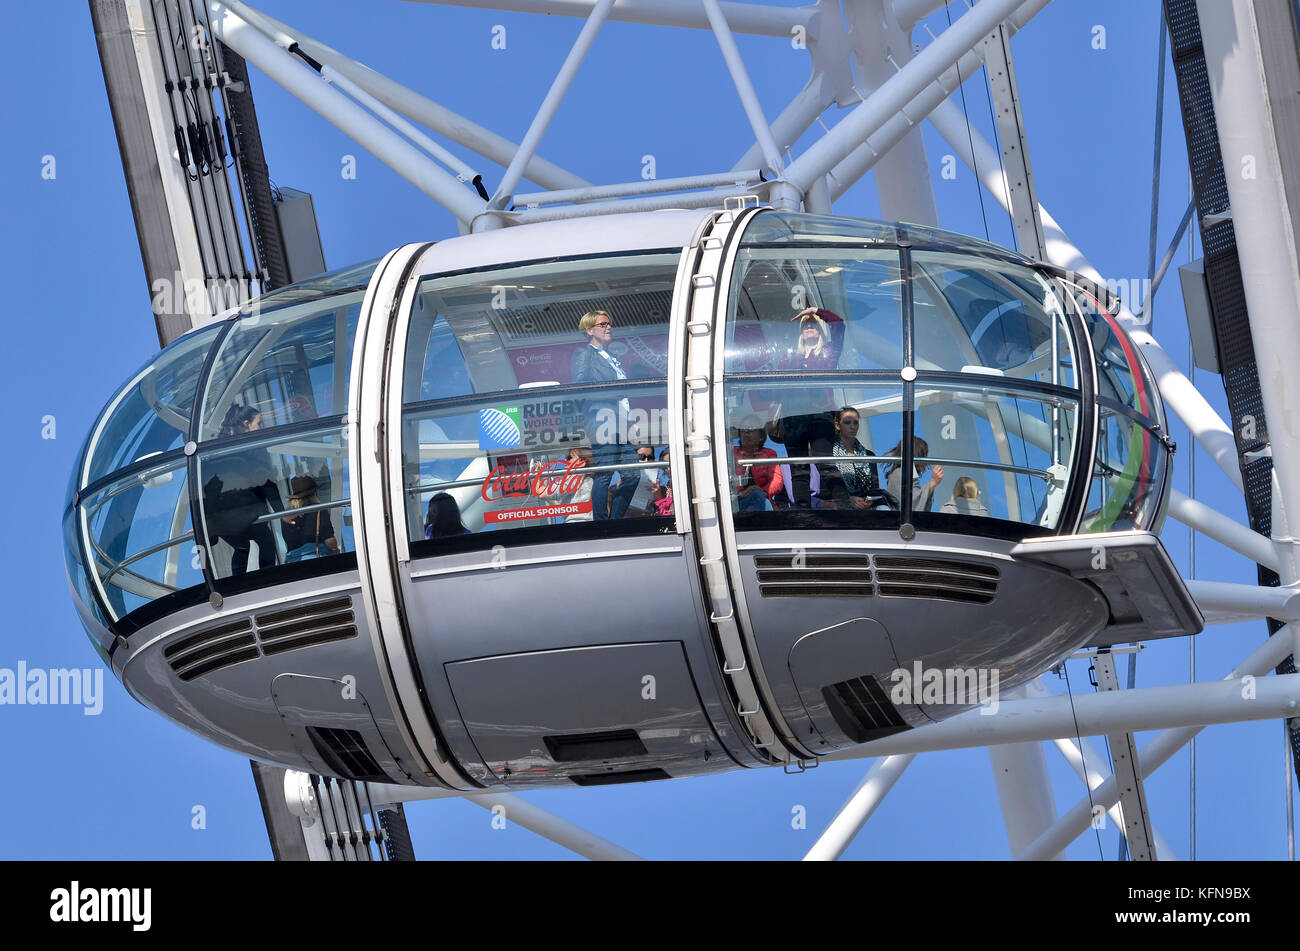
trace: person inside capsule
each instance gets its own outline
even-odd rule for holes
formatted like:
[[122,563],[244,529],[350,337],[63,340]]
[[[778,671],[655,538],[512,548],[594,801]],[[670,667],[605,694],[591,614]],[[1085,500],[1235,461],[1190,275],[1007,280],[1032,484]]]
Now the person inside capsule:
[[[822,492],[823,506],[844,510],[865,510],[875,508],[881,494],[875,463],[846,461],[823,467],[826,485]],[[834,424],[837,437],[830,453],[836,457],[869,457],[874,455],[872,449],[864,446],[857,437],[860,429],[860,412],[852,406],[845,406],[834,413]]]
[[[812,508],[811,465],[793,461],[798,458],[830,456],[835,435],[831,415],[835,405],[834,394],[827,388],[789,390],[781,401],[772,407],[772,419],[767,428],[767,434],[773,441],[784,445],[789,456],[793,496],[796,509]],[[837,368],[846,327],[838,315],[826,309],[807,307],[792,317],[800,326],[795,343],[780,361],[779,370],[833,370]]]
[[[267,449],[262,446],[216,457],[204,466],[207,479],[204,485],[206,520],[210,543],[224,539],[234,550],[230,574],[236,577],[245,574],[251,560],[251,544],[256,542],[259,569],[276,565],[276,543],[269,524],[258,520],[269,512],[283,511],[283,503]],[[219,432],[223,438],[255,432],[262,427],[262,414],[253,407],[234,403],[229,409]]]
[[[607,399],[595,397],[588,400],[585,412],[587,435],[591,445],[593,467],[605,467],[636,460],[636,446],[629,442],[630,402],[627,398]],[[602,309],[585,313],[579,321],[579,329],[588,336],[587,344],[578,348],[571,358],[571,376],[574,383],[607,383],[630,378],[621,363],[608,349],[612,338],[612,317]],[[592,498],[594,520],[619,519],[625,515],[640,480],[640,470],[607,470],[593,475]],[[608,494],[614,471],[620,476],[613,499]]]
[[951,499],[943,504],[940,511],[946,514],[960,514],[987,517],[989,512],[980,499],[978,485],[972,477],[962,476],[957,480]]
[[[926,462],[918,461],[914,464],[916,474],[912,484],[912,511],[929,511],[933,502],[934,493],[944,477],[943,466],[934,466],[930,478],[923,488],[920,479],[930,465]],[[886,470],[887,490],[895,505],[900,505],[902,480],[902,466],[901,461],[890,462]],[[927,441],[919,437],[914,437],[913,448],[913,457],[919,459],[929,455],[929,449]],[[901,442],[886,453],[890,456],[901,457],[902,446]]]
[[[286,564],[340,552],[334,528],[327,510],[318,510],[296,518],[281,519],[281,532],[286,548]],[[292,510],[319,504],[318,484],[312,475],[299,475],[292,478],[288,508]]]
[[749,416],[741,422],[737,429],[738,444],[735,451],[735,473],[738,479],[737,495],[739,511],[763,511],[772,507],[771,499],[784,490],[781,468],[777,465],[744,466],[740,463],[744,460],[779,458],[775,450],[764,447],[765,429],[757,416]]
[[438,492],[429,500],[426,517],[424,538],[429,539],[467,535],[471,532],[464,524],[459,506],[454,498],[446,492]]

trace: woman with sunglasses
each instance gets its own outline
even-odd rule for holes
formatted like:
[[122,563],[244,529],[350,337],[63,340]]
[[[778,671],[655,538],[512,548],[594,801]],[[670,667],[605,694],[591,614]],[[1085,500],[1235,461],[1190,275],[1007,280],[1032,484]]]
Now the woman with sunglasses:
[[846,461],[823,467],[826,487],[822,490],[823,506],[846,510],[867,510],[875,507],[881,494],[875,463],[847,461],[855,457],[869,457],[875,455],[871,449],[864,446],[858,438],[861,420],[859,411],[851,406],[844,406],[834,413],[835,440],[831,453],[835,458],[844,457]]

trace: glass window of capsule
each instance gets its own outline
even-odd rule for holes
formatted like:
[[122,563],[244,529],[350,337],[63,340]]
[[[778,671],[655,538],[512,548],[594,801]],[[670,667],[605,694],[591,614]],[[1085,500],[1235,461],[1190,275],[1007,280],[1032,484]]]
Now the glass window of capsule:
[[70,574],[84,609],[103,627],[129,619],[137,624],[169,609],[183,593],[235,590],[247,572],[353,552],[346,447],[343,431],[353,339],[364,291],[376,262],[370,262],[263,296],[229,320],[187,334],[152,359],[108,405],[90,433],[73,477],[73,500],[65,514],[65,542]]
[[[733,464],[732,507],[737,528],[899,528],[905,520],[919,528],[1017,537],[1060,532],[1153,528],[1168,471],[1159,399],[1135,346],[1091,293],[992,245],[931,229],[768,212],[757,216],[743,236],[731,276],[724,390]],[[1098,437],[1094,472],[1077,460],[1092,448],[1091,415],[1080,411],[1093,395],[1081,387],[1081,373],[1089,380],[1096,360]],[[1080,340],[1090,340],[1093,353],[1080,352]]]
[[[1169,472],[1161,402],[1133,343],[1090,291],[993,245],[930,229],[763,211],[748,223],[721,286],[728,289],[718,342],[723,348],[719,451],[737,529],[930,529],[1006,537],[1155,527]],[[674,530],[674,489],[669,468],[668,351],[678,249],[559,259],[423,277],[413,298],[402,366],[401,471],[407,536],[415,557],[498,544]],[[344,424],[354,333],[372,262],[265,296],[232,320],[190,334],[151,360],[107,406],[83,449],[64,523],[69,571],[83,607],[100,625],[148,622],[186,592],[240,590],[269,570],[305,574],[347,568],[354,545]]]

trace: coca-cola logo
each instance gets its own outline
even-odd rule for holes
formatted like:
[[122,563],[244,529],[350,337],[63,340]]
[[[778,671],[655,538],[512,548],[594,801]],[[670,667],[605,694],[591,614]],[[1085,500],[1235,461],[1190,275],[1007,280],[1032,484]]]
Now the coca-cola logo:
[[484,480],[481,489],[481,497],[484,501],[491,502],[507,499],[520,499],[529,497],[546,498],[575,492],[581,487],[582,475],[580,471],[584,464],[583,459],[574,459],[566,462],[557,460],[531,470],[512,471],[502,464],[494,468]]

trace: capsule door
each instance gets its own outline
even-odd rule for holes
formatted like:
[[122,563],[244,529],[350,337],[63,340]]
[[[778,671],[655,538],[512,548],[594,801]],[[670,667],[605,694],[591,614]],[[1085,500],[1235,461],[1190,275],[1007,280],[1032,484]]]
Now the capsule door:
[[[673,301],[695,265],[686,243],[700,216],[678,217],[656,228],[674,235],[676,247],[645,246],[646,230],[629,232],[601,252],[530,261],[501,251],[502,263],[489,265],[491,242],[475,235],[479,267],[456,268],[463,252],[455,240],[427,249],[404,284],[388,340],[375,351],[384,368],[371,378],[382,395],[388,438],[379,450],[387,465],[388,559],[403,646],[413,661],[421,709],[468,784],[585,784],[644,780],[712,770],[749,756],[719,695],[693,549],[674,511],[674,445],[681,445],[669,415],[669,380],[677,376],[672,338],[681,332]],[[571,229],[549,229],[556,242],[573,239]],[[537,234],[533,249],[547,245],[546,234]]]

